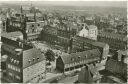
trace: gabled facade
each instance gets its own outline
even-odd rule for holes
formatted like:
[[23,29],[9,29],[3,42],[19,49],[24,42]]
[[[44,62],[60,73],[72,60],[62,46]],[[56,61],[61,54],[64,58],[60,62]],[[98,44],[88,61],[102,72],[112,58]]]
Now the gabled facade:
[[98,30],[96,26],[94,25],[88,25],[84,23],[83,29],[79,32],[79,36],[84,37],[95,40],[97,40]]
[[33,46],[28,45],[23,42],[19,40],[11,39],[16,36],[18,37],[17,35],[13,33],[13,34],[11,33],[10,37],[8,33],[2,36],[1,41],[3,42],[1,47],[2,55],[7,55],[8,57],[6,63],[6,74],[5,78],[7,82],[15,83],[30,82],[38,82],[38,80],[44,78],[45,76],[45,60],[44,55],[42,55],[41,51],[38,50],[38,49],[31,47]]

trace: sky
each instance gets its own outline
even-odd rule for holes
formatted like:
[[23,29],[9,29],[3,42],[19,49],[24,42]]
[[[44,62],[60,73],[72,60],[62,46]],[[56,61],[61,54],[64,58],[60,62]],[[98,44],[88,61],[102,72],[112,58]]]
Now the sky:
[[[7,1],[5,2],[9,3],[17,1],[20,1],[25,2],[23,1],[32,2],[34,4],[35,3],[40,5],[43,4],[47,4],[56,5],[59,6],[57,5],[61,6],[59,5],[63,6],[61,5],[66,6],[103,6],[107,7],[105,6],[110,7],[126,7],[127,3],[126,0],[112,0],[114,1],[111,0],[4,0],[4,2]],[[1,1],[3,0],[0,0]]]

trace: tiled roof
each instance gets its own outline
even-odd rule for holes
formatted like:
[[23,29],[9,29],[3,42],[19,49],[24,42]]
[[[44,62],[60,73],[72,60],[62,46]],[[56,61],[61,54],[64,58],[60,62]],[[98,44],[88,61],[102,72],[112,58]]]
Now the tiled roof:
[[75,41],[75,40],[79,42],[79,41],[89,43],[95,42],[97,41],[87,38],[83,37],[76,35],[78,36],[73,37],[74,41]]
[[[34,48],[27,50],[23,51],[23,68],[25,68],[35,64],[41,61],[45,60],[45,58],[39,50],[35,48]],[[29,62],[30,61],[32,62]]]
[[89,29],[96,29],[98,28],[94,25],[89,25],[89,27],[88,25]]
[[92,45],[103,48],[107,45],[108,45],[108,44],[101,42],[93,42]]
[[25,15],[28,17],[34,17],[34,14],[33,13],[29,13]]
[[64,64],[68,64],[81,61],[82,60],[91,59],[91,57],[93,61],[93,58],[99,58],[101,54],[99,50],[97,49],[92,49],[94,50],[89,50],[81,52],[73,53],[72,53],[68,55],[62,55],[61,57],[64,63]]
[[23,35],[21,32],[11,32],[9,33],[2,33],[2,36],[7,38],[16,37]]
[[79,42],[83,42],[91,44],[91,45],[103,48],[108,44],[105,43],[96,41],[88,38],[77,36],[76,35],[73,39],[75,40],[73,41]]

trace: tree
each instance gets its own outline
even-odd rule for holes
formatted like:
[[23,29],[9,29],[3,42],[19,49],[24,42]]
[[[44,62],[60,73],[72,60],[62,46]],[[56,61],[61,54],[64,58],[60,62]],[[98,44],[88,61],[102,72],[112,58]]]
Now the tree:
[[49,48],[45,54],[46,60],[50,61],[49,62],[49,64],[50,66],[50,62],[55,60],[55,53],[51,50]]

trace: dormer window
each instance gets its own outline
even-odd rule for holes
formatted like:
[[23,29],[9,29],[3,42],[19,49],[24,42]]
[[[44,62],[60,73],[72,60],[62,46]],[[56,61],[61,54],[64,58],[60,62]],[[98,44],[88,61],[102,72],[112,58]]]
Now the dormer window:
[[19,63],[19,61],[17,61],[17,66]]
[[33,61],[35,61],[35,58],[33,58]]
[[15,61],[13,60],[15,59],[11,58],[11,62]]
[[74,58],[71,58],[71,61],[74,61]]
[[14,60],[14,63],[16,63],[16,60]]
[[31,26],[34,27],[34,25]]
[[78,58],[79,60],[81,56],[78,56]]
[[85,58],[87,58],[87,55],[85,55]]
[[30,63],[28,64],[31,64],[31,60],[27,61]]
[[37,59],[39,62],[39,57]]
[[40,24],[37,25],[40,26]]

